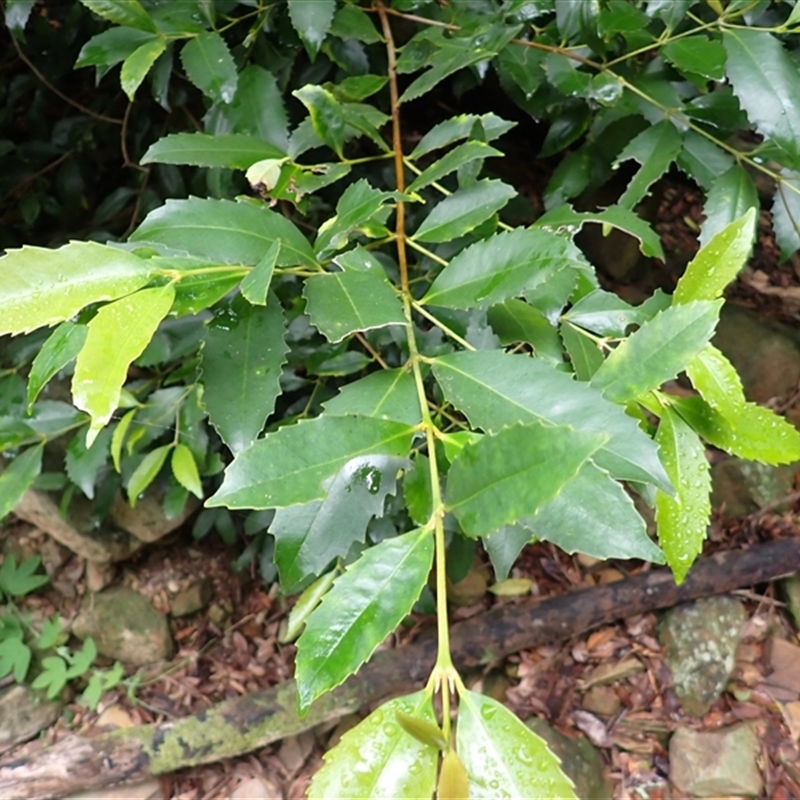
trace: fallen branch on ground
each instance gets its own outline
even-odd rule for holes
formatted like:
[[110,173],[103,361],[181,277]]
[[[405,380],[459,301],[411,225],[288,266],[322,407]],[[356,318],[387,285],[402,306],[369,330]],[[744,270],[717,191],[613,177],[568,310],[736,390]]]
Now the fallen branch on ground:
[[[381,651],[345,684],[317,701],[304,719],[297,719],[294,681],[231,700],[181,720],[141,726],[88,738],[72,735],[30,756],[0,760],[0,796],[31,800],[62,797],[76,791],[139,781],[149,776],[238,756],[344,715],[387,696],[417,689],[430,673],[435,654],[435,641],[427,640],[393,650]],[[676,586],[669,570],[652,570],[615,583],[601,585],[538,602],[530,600],[497,607],[455,626],[451,634],[453,657],[459,668],[477,667],[530,647],[561,641],[617,619],[669,607],[688,600],[719,594],[800,571],[800,538],[788,538],[699,559],[681,586]]]

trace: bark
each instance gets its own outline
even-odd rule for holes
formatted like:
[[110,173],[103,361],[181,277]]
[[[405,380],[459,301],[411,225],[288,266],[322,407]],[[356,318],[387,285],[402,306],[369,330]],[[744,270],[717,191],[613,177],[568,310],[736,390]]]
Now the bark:
[[[184,719],[127,729],[90,738],[70,736],[30,756],[0,760],[0,796],[20,799],[57,798],[77,791],[142,780],[148,777],[244,754],[327,721],[334,720],[372,702],[419,688],[426,681],[435,658],[436,642],[428,636],[424,641],[379,653],[342,686],[317,701],[304,719],[297,718],[294,681],[225,702]],[[481,666],[523,649],[565,640],[614,620],[757,584],[800,571],[800,539],[792,537],[699,559],[681,586],[676,586],[669,570],[653,570],[619,582],[585,589],[540,602],[527,601],[501,606],[454,626],[450,639],[455,663],[460,669]]]

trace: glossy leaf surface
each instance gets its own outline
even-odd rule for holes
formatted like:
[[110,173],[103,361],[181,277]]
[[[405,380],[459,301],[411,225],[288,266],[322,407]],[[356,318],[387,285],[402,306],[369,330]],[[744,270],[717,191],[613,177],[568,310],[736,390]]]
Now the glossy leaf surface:
[[337,556],[345,557],[355,542],[363,542],[369,521],[374,517],[382,516],[385,497],[395,492],[397,475],[406,462],[402,458],[371,455],[352,459],[327,483],[325,499],[277,510],[269,530],[275,538],[275,558],[284,592],[291,595],[308,576],[317,575]]
[[422,300],[425,304],[464,309],[495,304],[534,288],[567,266],[583,270],[589,267],[580,251],[567,239],[542,230],[532,229],[501,233],[469,246],[451,260],[438,276]]
[[209,260],[216,260],[221,264],[257,264],[277,239],[282,246],[276,263],[281,266],[302,265],[316,267],[316,261],[309,244],[297,228],[286,218],[264,207],[224,200],[190,198],[185,200],[170,200],[150,214],[130,237],[131,241],[154,242]]
[[435,724],[435,718],[429,692],[419,692],[393,699],[382,705],[356,726],[345,733],[338,744],[323,757],[324,765],[313,778],[308,794],[310,800],[372,800],[376,798],[431,798],[435,789],[439,750],[416,739],[403,730],[395,717],[398,711]]
[[559,760],[548,747],[545,741],[529,729],[507,708],[488,696],[465,690],[459,693],[459,712],[456,741],[457,752],[469,776],[469,797],[473,800],[480,798],[495,800],[499,798],[547,798],[551,800],[576,800],[573,783],[561,770]]
[[280,250],[280,240],[276,239],[262,258],[241,282],[240,289],[242,296],[251,303],[257,305],[266,305],[268,292],[275,266]]
[[565,320],[602,336],[623,337],[631,325],[640,326],[651,319],[657,312],[669,307],[671,299],[659,290],[645,302],[638,306],[631,306],[616,294],[602,290],[595,290],[577,301],[561,318]]
[[160,37],[142,44],[124,60],[120,75],[121,86],[130,101],[133,102],[136,91],[157,59],[166,49],[166,41]]
[[27,246],[17,250],[10,250],[0,260],[0,333],[24,333],[39,327],[48,326],[70,319],[85,306],[99,301],[112,300],[135,291],[149,283],[153,273],[146,261],[126,252],[92,242],[73,242],[55,250]]
[[196,132],[198,133],[175,133],[162,138],[150,146],[139,163],[161,163],[213,167],[225,167],[235,169],[246,169],[259,160],[270,158],[277,159],[284,157],[285,153],[273,145],[255,136],[239,134],[212,135]]
[[788,260],[800,247],[800,172],[791,172],[783,177],[783,181],[778,183],[772,207],[772,220],[776,238],[781,249],[781,260]]
[[494,156],[501,156],[502,152],[482,141],[468,141],[456,147],[440,159],[433,163],[417,176],[407,188],[408,194],[417,191],[437,181],[466,164],[476,160]]
[[515,189],[499,180],[493,179],[481,179],[468,188],[458,190],[437,204],[417,229],[413,238],[421,242],[447,242],[469,233],[506,205],[517,193]]
[[145,289],[103,306],[88,324],[88,331],[85,343],[77,358],[72,384],[73,401],[76,406],[90,414],[91,421],[86,444],[90,445],[100,430],[108,423],[119,404],[120,392],[126,379],[129,365],[143,352],[159,325],[171,308],[175,293],[172,284],[161,287]]
[[664,556],[647,534],[645,522],[636,510],[632,501],[621,485],[609,477],[607,473],[588,460],[575,478],[565,485],[558,495],[541,507],[534,517],[524,520],[523,524],[538,538],[552,542],[568,553],[579,552],[599,559],[620,558],[636,558],[663,564]]
[[492,113],[482,115],[466,114],[458,115],[436,125],[428,131],[418,143],[410,154],[410,158],[415,159],[431,151],[468,137],[478,124],[483,131],[485,141],[492,141],[510,130],[516,123],[505,120]]
[[338,578],[317,609],[310,615],[303,633],[298,641],[296,675],[300,713],[304,713],[316,697],[341,683],[367,660],[378,646],[411,610],[427,580],[433,561],[434,545],[432,532],[424,530],[415,530],[405,534],[384,540],[368,550]]
[[568,426],[553,426],[534,422],[503,428],[499,433],[482,437],[477,443],[466,446],[452,464],[447,478],[446,508],[455,515],[465,533],[472,537],[484,536],[503,526],[534,515],[540,507],[557,495],[566,483],[574,478],[585,461],[607,441],[608,437],[601,434],[578,431]]
[[[700,243],[704,245],[710,242],[715,235],[750,211],[750,209],[759,207],[758,193],[751,177],[741,165],[735,164],[715,180],[708,193],[704,209],[706,218],[701,228]],[[755,235],[755,220],[751,234]]]
[[798,78],[798,68],[777,38],[766,31],[740,28],[732,29],[723,30],[723,43],[728,54],[726,72],[735,93],[750,120],[763,135],[777,144],[791,160],[796,168],[800,165],[800,82]]
[[403,423],[360,416],[332,417],[326,415],[281,428],[259,440],[251,447],[241,452],[227,468],[222,486],[205,504],[209,506],[226,506],[230,508],[263,508],[282,507],[308,502],[325,496],[323,482],[337,472],[351,459],[368,455],[407,457],[414,427]]
[[733,281],[746,262],[752,249],[756,214],[756,207],[750,207],[744,215],[721,230],[703,247],[692,260],[679,280],[673,296],[673,303],[681,304],[695,300],[713,300],[721,296],[726,286]]
[[704,448],[698,436],[680,416],[669,408],[665,408],[656,436],[666,469],[676,490],[675,496],[669,496],[658,490],[656,496],[656,517],[659,541],[677,582],[681,583],[696,557],[701,552],[711,512],[710,493],[711,486],[710,471]]
[[592,377],[591,384],[612,401],[623,402],[633,399],[677,376],[707,344],[714,332],[722,301],[694,301],[683,305],[673,306],[661,312],[617,346]]
[[98,15],[116,24],[149,31],[155,31],[156,27],[152,19],[138,0],[80,0],[82,4]]
[[289,16],[293,26],[304,43],[309,54],[313,60],[318,52],[331,24],[336,6],[335,0],[315,0],[311,2],[307,0],[288,0]]
[[284,342],[284,320],[282,311],[277,301],[265,307],[251,305],[240,296],[229,303],[216,308],[213,319],[209,323],[202,354],[201,379],[204,386],[203,401],[212,424],[223,440],[235,454],[251,445],[261,431],[267,418],[274,408],[275,401],[280,392],[279,380],[288,348]]
[[589,386],[574,380],[568,375],[539,360],[491,352],[455,353],[440,357],[433,364],[434,374],[447,400],[466,415],[472,426],[491,432],[498,432],[505,426],[520,423],[540,422],[555,425],[568,425],[581,432],[606,434],[610,438],[593,457],[594,461],[616,478],[657,484],[668,491],[669,482],[651,440],[619,406],[609,402]]

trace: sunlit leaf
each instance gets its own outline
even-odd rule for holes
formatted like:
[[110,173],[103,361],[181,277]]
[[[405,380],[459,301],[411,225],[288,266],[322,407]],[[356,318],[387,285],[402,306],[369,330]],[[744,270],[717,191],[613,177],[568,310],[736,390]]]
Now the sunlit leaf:
[[661,450],[663,462],[676,490],[675,496],[669,496],[659,490],[656,495],[656,517],[659,541],[677,582],[681,583],[696,557],[701,551],[706,535],[711,509],[710,494],[711,484],[709,464],[700,438],[679,415],[667,407],[663,411],[656,438]]
[[90,414],[91,423],[87,438],[87,446],[91,444],[101,429],[108,423],[119,404],[120,392],[125,381],[130,363],[142,353],[159,325],[171,308],[175,293],[173,286],[169,284],[162,287],[145,289],[103,306],[88,324],[88,332],[84,346],[78,355],[72,382],[73,401],[76,407]]
[[157,59],[166,50],[166,41],[162,37],[142,44],[124,60],[120,75],[120,81],[121,87],[131,102],[133,102],[136,91]]
[[238,169],[246,169],[259,160],[270,158],[276,159],[283,158],[286,154],[273,145],[255,136],[240,134],[212,135],[196,132],[194,133],[174,133],[160,139],[150,146],[139,163],[161,163],[213,167],[224,167]]
[[64,321],[52,333],[36,355],[33,361],[28,377],[28,408],[29,412],[42,389],[56,374],[76,358],[86,339],[87,331],[86,326]]
[[118,25],[149,31],[156,31],[155,23],[138,0],[79,0],[82,4],[98,15]]

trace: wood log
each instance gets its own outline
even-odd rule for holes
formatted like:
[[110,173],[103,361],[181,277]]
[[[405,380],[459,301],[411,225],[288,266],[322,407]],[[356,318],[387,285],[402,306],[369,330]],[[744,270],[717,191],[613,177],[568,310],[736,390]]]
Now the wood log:
[[[343,685],[317,701],[303,720],[297,717],[294,681],[225,702],[183,719],[126,729],[89,738],[72,735],[25,757],[9,756],[0,762],[0,797],[31,800],[62,797],[77,791],[140,781],[151,776],[241,755],[344,715],[383,698],[417,689],[426,681],[435,659],[436,641],[427,635],[423,641],[378,653]],[[615,620],[756,584],[800,571],[800,537],[777,540],[698,559],[683,584],[676,587],[669,569],[651,570],[621,581],[580,590],[539,602],[532,599],[500,606],[454,626],[450,637],[454,661],[460,669],[482,666],[524,649],[562,641]]]

